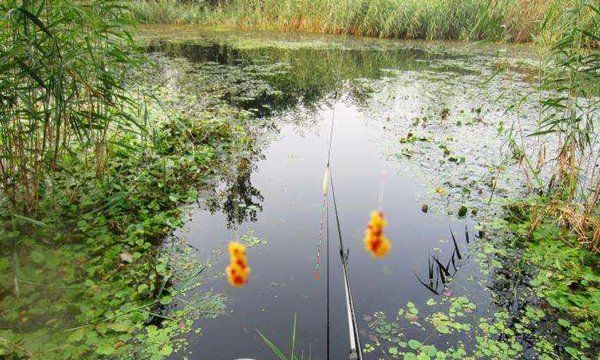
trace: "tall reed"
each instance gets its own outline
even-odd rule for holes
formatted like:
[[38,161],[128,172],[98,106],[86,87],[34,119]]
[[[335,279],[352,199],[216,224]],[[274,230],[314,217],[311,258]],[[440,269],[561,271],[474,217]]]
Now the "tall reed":
[[216,0],[212,2],[204,0],[178,1],[168,0],[131,0],[131,6],[135,18],[143,23],[164,24],[197,24],[206,22],[209,14],[209,6],[216,4]]
[[[525,170],[527,179],[535,178],[544,189],[544,200],[539,209],[531,211],[540,217],[534,224],[542,223],[544,218],[550,218],[557,222],[584,246],[595,252],[600,252],[600,174],[598,170],[600,163],[600,134],[598,130],[598,118],[600,114],[600,12],[597,1],[585,0],[551,1],[536,42],[541,52],[541,89],[544,95],[541,101],[541,118],[537,131],[527,135],[534,137],[551,138],[558,144],[555,153],[549,152],[542,141],[535,159],[527,157]],[[550,171],[550,176],[546,182],[540,180],[538,176],[544,167]],[[521,149],[520,153],[523,158],[527,152]]]
[[555,4],[548,13],[539,42],[544,48],[544,69],[543,86],[551,94],[542,101],[544,114],[539,131],[532,135],[554,134],[558,136],[560,143],[559,151],[556,157],[557,163],[550,186],[555,187],[568,199],[584,199],[580,197],[590,194],[589,186],[594,194],[600,190],[600,177],[592,173],[586,174],[585,167],[598,144],[597,124],[600,101],[600,74],[598,70],[600,66],[600,9],[590,0],[569,0],[568,7],[564,8]]
[[134,4],[138,18],[147,23],[203,23],[228,24],[243,28],[255,28],[358,35],[382,37],[417,39],[457,39],[464,40],[497,39],[520,42],[529,41],[538,34],[551,1],[545,0],[232,0],[192,1],[136,0]]
[[49,174],[60,168],[65,155],[86,154],[90,167],[101,173],[106,158],[105,145],[109,132],[114,129],[132,129],[135,120],[127,114],[126,107],[133,104],[126,95],[123,84],[127,68],[136,64],[131,52],[133,41],[127,30],[131,20],[129,10],[119,0],[92,0],[82,1],[60,0],[5,0],[0,6],[0,145],[0,187],[13,211],[23,214],[35,213],[40,198],[51,189]]

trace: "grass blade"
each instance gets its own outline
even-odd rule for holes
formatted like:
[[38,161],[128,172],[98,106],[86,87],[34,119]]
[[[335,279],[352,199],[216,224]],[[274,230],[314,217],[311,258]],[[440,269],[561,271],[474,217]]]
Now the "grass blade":
[[297,319],[297,315],[295,312],[294,317],[294,319],[292,331],[291,342],[290,359],[293,360],[294,360],[295,343],[296,335],[296,327]]
[[259,335],[265,343],[276,356],[281,360],[288,360],[281,350],[276,346],[258,330],[256,330]]
[[42,222],[23,215],[14,214],[13,217],[17,219],[22,220],[29,223],[33,224],[40,227],[48,227],[50,226]]

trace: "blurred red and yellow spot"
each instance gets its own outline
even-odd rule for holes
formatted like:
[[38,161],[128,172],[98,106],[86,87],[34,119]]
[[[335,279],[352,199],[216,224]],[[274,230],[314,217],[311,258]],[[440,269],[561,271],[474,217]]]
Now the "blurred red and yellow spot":
[[229,283],[234,286],[239,287],[244,286],[248,281],[248,277],[251,269],[247,266],[246,248],[244,245],[237,242],[231,242],[228,246],[230,257],[230,265],[226,268],[226,272]]
[[373,211],[371,214],[371,218],[367,227],[365,237],[365,249],[371,253],[374,257],[383,258],[388,254],[391,248],[391,242],[383,234],[383,230],[387,225],[387,220],[385,220],[383,212],[379,211]]

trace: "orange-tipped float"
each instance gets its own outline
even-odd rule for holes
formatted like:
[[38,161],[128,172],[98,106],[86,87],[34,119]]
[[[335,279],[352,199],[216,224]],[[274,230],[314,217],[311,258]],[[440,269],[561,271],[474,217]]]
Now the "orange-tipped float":
[[383,258],[388,254],[391,248],[391,242],[383,234],[383,230],[387,225],[387,221],[385,220],[383,212],[379,211],[373,211],[371,214],[371,218],[366,230],[365,239],[365,249],[371,253],[374,257]]
[[248,267],[246,253],[246,247],[238,242],[231,242],[228,246],[230,257],[230,265],[226,268],[226,272],[228,280],[230,284],[236,287],[241,287],[245,285],[248,281],[248,276],[251,269]]

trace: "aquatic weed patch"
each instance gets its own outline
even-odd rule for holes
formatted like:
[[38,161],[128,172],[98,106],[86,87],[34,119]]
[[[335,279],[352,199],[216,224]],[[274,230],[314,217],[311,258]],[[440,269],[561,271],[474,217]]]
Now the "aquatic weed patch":
[[535,267],[530,283],[536,295],[543,299],[554,315],[557,328],[564,332],[566,340],[571,342],[565,346],[568,353],[575,357],[582,357],[586,354],[593,354],[600,346],[598,342],[600,323],[600,297],[598,289],[600,285],[599,261],[596,254],[582,246],[573,246],[578,240],[575,232],[557,222],[555,217],[550,213],[545,216],[539,216],[548,208],[543,199],[533,198],[525,202],[515,202],[507,208],[507,225],[516,235],[519,242],[525,249],[526,256]]
[[14,256],[2,259],[2,311],[0,352],[6,356],[56,358],[79,358],[83,356],[101,356],[162,358],[180,349],[185,341],[180,335],[201,328],[193,323],[199,318],[215,316],[224,310],[224,297],[209,293],[185,296],[201,283],[202,264],[193,265],[194,271],[184,274],[174,270],[172,261],[160,245],[165,237],[182,223],[183,205],[197,200],[203,189],[210,190],[226,173],[232,160],[252,144],[243,126],[244,114],[223,102],[218,110],[203,107],[203,111],[187,117],[171,108],[161,120],[157,118],[150,137],[140,139],[133,136],[123,135],[107,149],[110,154],[106,174],[98,178],[74,153],[64,171],[54,175],[53,181],[61,191],[44,199],[40,207],[40,216],[35,220],[4,214],[1,234],[3,251]]
[[[498,58],[479,54],[466,59],[442,58],[419,58],[421,65],[420,71],[405,71],[401,69],[390,69],[382,79],[366,82],[366,94],[370,93],[369,89],[379,89],[366,98],[369,110],[364,114],[365,118],[376,118],[383,121],[382,127],[388,132],[385,138],[384,150],[388,157],[397,160],[402,174],[421,179],[429,185],[429,192],[421,198],[428,211],[436,214],[456,216],[460,218],[479,220],[499,213],[500,205],[497,200],[518,194],[526,189],[520,178],[520,165],[513,159],[506,159],[501,155],[506,153],[504,129],[517,121],[524,131],[535,129],[536,120],[535,113],[538,106],[533,99],[539,95],[530,83],[524,80],[520,73],[511,73],[502,78],[493,76],[496,71],[493,64]],[[519,109],[505,110],[519,99],[523,104]],[[531,143],[535,140],[525,139]]]
[[[551,216],[540,222],[536,220],[529,208],[540,200],[532,199],[527,203],[518,203],[505,207],[504,218],[482,222],[485,238],[469,245],[468,249],[484,277],[481,284],[491,295],[491,300],[479,303],[470,300],[470,294],[462,295],[448,292],[442,296],[430,298],[423,307],[418,307],[412,302],[400,307],[396,314],[379,312],[366,316],[370,331],[365,349],[385,357],[435,359],[458,358],[476,359],[480,358],[511,359],[516,357],[545,359],[560,358],[594,359],[599,347],[598,338],[599,305],[598,288],[600,281],[597,257],[587,249],[570,247],[568,242],[576,242],[574,235],[558,227]],[[450,281],[449,288],[459,292],[460,287]]]
[[[513,175],[515,163],[496,164],[499,141],[491,140],[505,122],[497,117],[499,111],[482,105],[488,98],[494,98],[506,84],[520,93],[528,84],[493,80],[488,87],[476,87],[477,79],[492,75],[495,58],[488,55],[464,59],[458,53],[438,54],[411,48],[392,52],[347,46],[342,50],[310,45],[275,49],[248,43],[245,50],[218,44],[157,44],[155,50],[168,53],[150,55],[156,66],[136,75],[151,102],[142,115],[145,120],[157,123],[142,142],[134,134],[109,148],[115,162],[101,182],[86,174],[84,187],[73,185],[61,201],[71,212],[61,233],[71,236],[75,245],[87,239],[92,244],[103,238],[101,245],[89,251],[83,247],[58,250],[78,254],[76,260],[33,251],[22,263],[35,263],[36,274],[55,274],[41,265],[48,259],[49,267],[66,270],[64,286],[78,285],[83,274],[69,274],[67,269],[91,267],[92,282],[75,291],[71,302],[80,307],[82,297],[96,297],[82,317],[80,308],[68,306],[64,313],[72,310],[71,323],[55,325],[76,330],[66,346],[57,337],[52,354],[67,351],[73,356],[92,354],[116,356],[163,357],[182,349],[190,331],[202,331],[202,319],[224,311],[225,297],[209,293],[197,298],[198,287],[213,265],[183,239],[171,239],[170,232],[181,225],[186,206],[201,198],[201,208],[225,213],[225,227],[256,220],[262,209],[263,195],[249,180],[270,140],[285,128],[280,124],[289,120],[303,129],[317,124],[316,114],[341,92],[344,102],[366,106],[375,104],[375,112],[364,112],[367,124],[390,130],[384,145],[389,156],[399,160],[405,172],[429,172],[430,198],[416,205],[430,216],[446,214],[460,218],[472,233],[473,220],[485,219],[499,211],[498,203],[487,204],[491,195],[504,197],[520,192],[519,182],[496,180],[501,167],[509,168],[505,175]],[[520,354],[564,354],[565,342],[557,350],[548,345],[547,329],[557,323],[543,303],[513,295],[527,289],[532,270],[516,249],[501,243],[505,233],[477,226],[486,235],[459,249],[463,262],[435,247],[427,257],[444,277],[438,295],[424,305],[411,303],[396,317],[378,314],[366,320],[375,328],[368,349],[384,357],[404,358],[516,356]],[[46,321],[34,305],[23,313],[23,321],[39,328]],[[20,339],[30,329],[24,329],[15,337],[5,332],[16,352],[37,347]],[[478,282],[488,301],[481,302],[476,294],[460,292],[466,282]],[[239,239],[250,247],[264,241],[250,231]],[[51,299],[62,304],[63,288],[52,285]],[[51,231],[33,227],[36,237],[53,238]],[[10,313],[10,321],[21,321],[19,312]],[[218,266],[218,281],[223,280],[223,266]],[[451,246],[450,234],[439,242]],[[53,326],[59,316],[52,316],[48,323]],[[10,290],[11,277],[2,280]],[[59,221],[40,218],[45,224]],[[481,264],[479,271],[468,268]],[[498,108],[506,102],[500,98]]]
[[[543,299],[552,294],[561,287],[540,285],[538,277],[544,277],[551,268],[543,266],[533,253],[525,254],[534,258],[527,266],[528,271],[539,272],[539,276],[533,278],[518,270],[522,277],[511,278],[502,270],[506,264],[492,266],[494,276],[489,285],[494,294],[494,303],[475,304],[466,296],[429,298],[424,309],[417,308],[414,303],[409,302],[406,307],[400,307],[395,316],[378,312],[367,318],[370,331],[369,341],[365,346],[365,352],[385,353],[384,357],[399,358],[443,359],[458,358],[476,359],[480,358],[501,359],[512,359],[517,357],[546,359],[570,356],[582,359],[592,359],[597,348],[594,320],[573,320],[572,315],[542,300],[536,300],[536,294]],[[518,262],[528,262],[525,257]],[[587,304],[594,304],[587,299]]]

